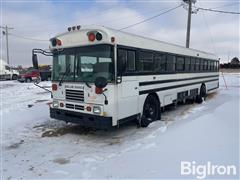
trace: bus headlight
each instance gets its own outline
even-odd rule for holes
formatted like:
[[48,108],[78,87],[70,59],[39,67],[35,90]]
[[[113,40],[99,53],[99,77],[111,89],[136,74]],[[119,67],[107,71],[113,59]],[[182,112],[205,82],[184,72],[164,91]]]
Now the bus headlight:
[[58,101],[53,101],[53,103],[52,104],[54,108],[58,108],[59,106],[59,105]]
[[93,109],[93,113],[96,114],[101,114],[101,107],[99,106],[94,106]]

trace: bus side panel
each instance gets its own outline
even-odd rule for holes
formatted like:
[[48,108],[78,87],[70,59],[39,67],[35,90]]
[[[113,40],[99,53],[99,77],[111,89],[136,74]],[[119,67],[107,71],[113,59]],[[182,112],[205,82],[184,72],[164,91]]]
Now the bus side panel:
[[219,81],[212,81],[214,82],[210,82],[206,83],[206,88],[207,92],[215,90],[217,90],[218,87],[219,89]]
[[136,76],[125,76],[123,77],[122,78],[122,83],[118,84],[118,119],[122,119],[125,118],[138,114],[138,108],[139,90],[139,83],[137,80]]

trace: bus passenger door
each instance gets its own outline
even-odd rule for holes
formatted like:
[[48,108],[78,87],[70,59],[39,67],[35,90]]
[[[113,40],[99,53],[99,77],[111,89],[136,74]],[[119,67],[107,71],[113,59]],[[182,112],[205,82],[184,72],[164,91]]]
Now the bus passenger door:
[[139,84],[136,75],[131,75],[136,69],[136,51],[123,48],[119,48],[117,52],[117,61],[118,71],[117,73],[121,80],[121,82],[117,84],[118,92],[118,119],[122,119],[127,117],[132,116],[137,114],[138,101],[139,93]]

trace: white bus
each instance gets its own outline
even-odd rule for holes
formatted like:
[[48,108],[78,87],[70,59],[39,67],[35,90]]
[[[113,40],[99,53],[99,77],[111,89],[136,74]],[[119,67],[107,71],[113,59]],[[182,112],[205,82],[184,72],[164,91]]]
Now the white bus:
[[[168,105],[189,99],[191,99],[201,103],[208,93],[216,91],[219,86],[219,62],[217,57],[213,54],[186,48],[180,46],[143,37],[100,26],[93,26],[83,27],[78,26],[69,28],[67,32],[56,36],[50,40],[50,49],[53,56],[52,89],[53,100],[50,110],[50,117],[68,122],[77,123],[83,126],[104,129],[118,126],[128,121],[136,120],[141,127],[146,127],[152,122],[161,118],[161,108]],[[33,51],[33,62],[36,67],[37,61],[36,54]]]

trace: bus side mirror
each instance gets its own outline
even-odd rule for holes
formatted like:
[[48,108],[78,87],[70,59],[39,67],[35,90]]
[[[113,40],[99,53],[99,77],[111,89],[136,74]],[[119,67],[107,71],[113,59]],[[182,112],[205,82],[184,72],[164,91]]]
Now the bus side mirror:
[[34,54],[32,54],[32,59],[33,67],[36,69],[38,69],[38,63],[37,54],[32,53]]

